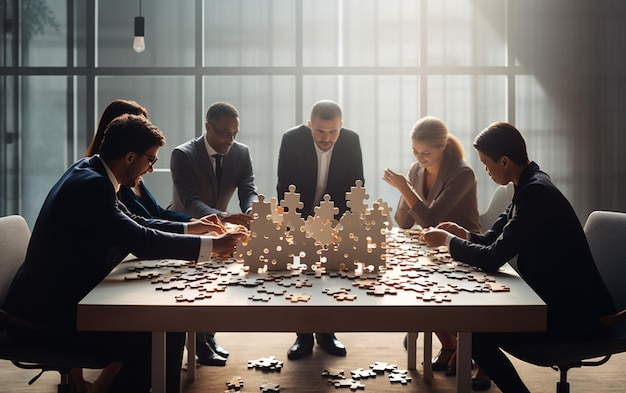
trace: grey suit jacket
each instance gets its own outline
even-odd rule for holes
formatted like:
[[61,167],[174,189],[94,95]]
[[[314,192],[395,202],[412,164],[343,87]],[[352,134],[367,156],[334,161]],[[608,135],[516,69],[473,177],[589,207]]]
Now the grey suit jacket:
[[172,210],[182,212],[195,217],[202,217],[209,214],[218,214],[226,212],[231,198],[236,190],[238,191],[239,203],[242,212],[246,212],[257,198],[257,193],[254,178],[251,156],[247,146],[235,141],[228,153],[222,159],[222,182],[218,192],[216,176],[204,142],[205,134],[181,145],[172,150],[170,166],[173,183],[173,195]]
[[452,221],[464,227],[471,232],[481,232],[477,200],[477,180],[473,171],[466,162],[451,155],[444,153],[439,173],[428,195],[424,194],[424,169],[416,161],[409,170],[408,179],[415,190],[424,203],[418,201],[411,209],[401,196],[394,219],[401,228],[409,228],[416,223],[423,227],[435,226],[443,221]]

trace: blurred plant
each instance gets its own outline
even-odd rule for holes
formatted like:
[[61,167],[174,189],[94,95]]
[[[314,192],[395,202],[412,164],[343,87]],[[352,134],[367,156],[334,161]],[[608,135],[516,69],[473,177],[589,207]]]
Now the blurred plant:
[[[17,0],[21,7],[20,13],[21,23],[21,29],[22,39],[28,40],[37,35],[45,34],[46,25],[55,31],[59,31],[59,26],[56,21],[54,13],[47,4],[47,0]],[[12,12],[11,7],[15,3],[12,1],[0,1],[0,15],[5,15],[5,32],[13,28],[16,24],[11,21]],[[5,14],[5,4],[8,8]]]

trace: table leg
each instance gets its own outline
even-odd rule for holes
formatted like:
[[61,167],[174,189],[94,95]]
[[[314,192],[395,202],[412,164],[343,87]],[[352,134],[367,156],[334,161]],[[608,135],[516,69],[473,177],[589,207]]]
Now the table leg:
[[152,393],[165,393],[166,365],[165,351],[166,345],[166,332],[152,332]]
[[407,369],[412,370],[416,370],[416,339],[417,333],[413,332],[409,332],[407,335]]
[[433,380],[432,363],[432,331],[424,331],[423,334],[423,377],[425,381],[430,382]]
[[187,364],[187,380],[195,380],[196,374],[196,332],[187,332],[187,351],[188,355]]
[[472,334],[471,332],[457,332],[457,393],[470,393],[471,389],[471,356]]

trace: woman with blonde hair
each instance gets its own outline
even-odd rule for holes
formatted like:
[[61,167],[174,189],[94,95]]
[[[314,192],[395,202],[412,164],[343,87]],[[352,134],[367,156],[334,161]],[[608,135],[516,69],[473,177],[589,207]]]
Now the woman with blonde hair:
[[[474,171],[464,160],[464,150],[458,138],[450,134],[445,123],[436,117],[426,116],[417,121],[410,133],[413,153],[416,159],[409,169],[407,177],[388,168],[384,170],[383,180],[400,191],[401,197],[394,217],[399,227],[407,229],[419,224],[422,228],[433,227],[445,221],[457,222],[472,232],[481,232],[477,200],[477,181]],[[442,345],[440,352],[433,360],[433,371],[445,371],[447,375],[456,375],[456,335],[449,332],[435,332]]]

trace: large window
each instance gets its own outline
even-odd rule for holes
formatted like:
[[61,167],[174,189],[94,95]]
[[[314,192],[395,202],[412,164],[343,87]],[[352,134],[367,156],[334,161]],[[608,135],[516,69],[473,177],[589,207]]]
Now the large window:
[[[32,226],[47,192],[69,164],[83,155],[103,108],[114,98],[134,99],[147,108],[151,119],[168,137],[155,171],[144,179],[164,207],[170,203],[172,191],[168,157],[175,146],[202,133],[205,109],[214,101],[225,100],[235,105],[241,113],[241,131],[237,138],[251,148],[259,193],[275,197],[277,157],[281,135],[286,129],[307,121],[311,105],[319,99],[334,99],[344,107],[344,126],[360,133],[365,162],[365,182],[372,201],[381,196],[394,208],[400,195],[380,178],[385,167],[405,172],[413,160],[408,132],[422,115],[440,116],[465,146],[466,157],[479,179],[479,210],[485,209],[496,186],[486,175],[471,146],[474,136],[493,120],[513,121],[527,138],[532,159],[538,160],[584,216],[594,206],[590,196],[576,194],[590,179],[577,183],[574,152],[581,150],[580,143],[573,143],[567,111],[560,102],[569,83],[579,82],[560,75],[565,69],[550,69],[547,74],[560,77],[561,96],[555,93],[553,82],[547,89],[544,70],[527,64],[537,64],[536,53],[522,45],[523,21],[532,20],[534,28],[555,31],[564,23],[554,18],[543,24],[532,17],[552,8],[539,2],[515,0],[144,0],[140,10],[145,19],[146,51],[138,54],[132,50],[133,18],[139,14],[141,0],[1,0],[4,29],[2,48],[2,185],[0,191],[0,214],[21,213]],[[19,34],[9,26],[14,17],[19,21]]]

